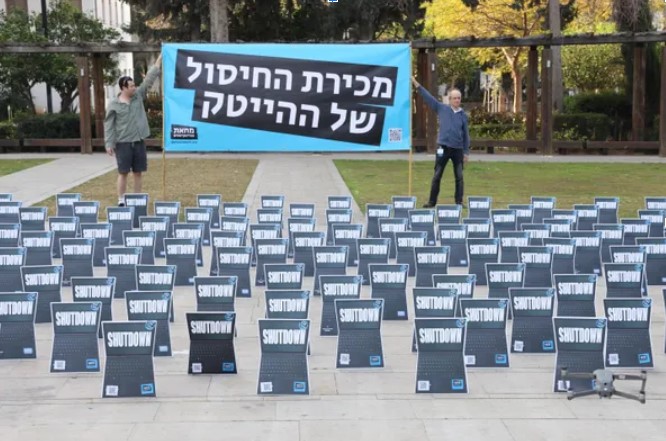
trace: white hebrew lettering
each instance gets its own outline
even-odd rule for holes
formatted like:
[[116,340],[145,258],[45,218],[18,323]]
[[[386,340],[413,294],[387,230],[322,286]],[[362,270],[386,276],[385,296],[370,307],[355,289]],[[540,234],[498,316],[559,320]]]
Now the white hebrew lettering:
[[193,82],[201,75],[202,67],[201,63],[193,61],[195,60],[191,56],[187,58],[187,67],[192,69],[193,67],[194,71],[188,78],[188,82],[191,83]]
[[[373,80],[375,84],[372,95],[374,97],[380,96],[382,98],[391,99],[391,80],[385,77],[374,77]],[[379,94],[382,85],[386,85],[384,92]]]
[[213,84],[214,80],[215,65],[212,63],[205,63],[204,66],[207,72],[207,84]]
[[364,96],[368,94],[370,90],[371,86],[370,79],[365,76],[360,75],[356,75],[355,80],[358,82],[364,83],[364,85],[363,89],[354,91],[354,96]]
[[264,105],[266,106],[267,110],[267,114],[268,114],[272,115],[274,111],[274,100],[264,99]]
[[253,70],[252,87],[257,88],[259,85],[259,79],[261,75],[264,75],[264,88],[270,89],[271,81],[271,71],[267,68],[259,67],[255,67]]
[[236,67],[232,65],[218,64],[217,67],[219,74],[218,85],[227,85],[232,83],[236,79],[238,71]]
[[[227,100],[227,117],[238,117],[244,114],[246,110],[248,105],[248,101],[246,97],[241,95],[237,95],[229,94]],[[235,101],[240,103],[240,107],[234,110],[234,101]]]
[[[370,131],[373,127],[375,123],[376,119],[376,114],[367,112],[358,112],[354,110],[351,112],[350,125],[350,133],[362,134]],[[365,126],[361,127],[365,122],[367,118],[369,120]]]
[[[289,109],[289,120],[288,125],[295,125],[296,123],[297,109],[296,104],[290,102],[282,101],[278,101],[277,106],[279,108],[284,108]],[[281,111],[276,111],[276,121],[278,124],[282,124],[283,120],[284,113]]]
[[[224,99],[224,94],[215,92],[206,91],[203,96],[206,98],[211,98],[217,100],[212,110],[213,115],[217,114],[223,105]],[[210,103],[211,102],[204,100],[202,107],[202,118],[207,119],[209,118],[211,110],[210,109]]]
[[345,83],[345,85],[344,87],[348,89],[352,88],[353,79],[353,75],[349,74],[344,74],[342,75],[342,79]]
[[281,79],[279,76],[285,76],[285,90],[291,90],[292,86],[292,74],[290,70],[284,69],[276,68],[274,72],[275,79],[274,80],[274,89],[279,90],[281,87]]
[[303,75],[306,79],[306,84],[302,87],[301,92],[308,92],[312,90],[312,84],[313,78],[317,79],[316,92],[321,94],[323,91],[323,81],[324,79],[321,73],[317,72],[307,71],[303,71]]
[[338,74],[332,73],[326,73],[325,77],[327,78],[325,79],[329,79],[333,80],[334,85],[333,88],[333,94],[339,94],[340,92],[340,77]]
[[335,123],[331,125],[331,130],[335,131],[345,124],[347,116],[347,109],[338,109],[338,103],[334,102],[331,105],[331,113],[334,115],[338,115],[339,119]]
[[245,80],[249,80],[250,76],[250,70],[249,66],[240,66],[239,70],[240,70],[242,77]]
[[299,126],[304,127],[306,124],[308,115],[305,113],[307,111],[312,113],[311,124],[311,128],[318,128],[319,122],[319,117],[320,113],[319,108],[313,105],[303,104],[301,106],[301,114],[299,120]]
[[251,99],[250,97],[250,102],[253,106],[253,112],[258,113],[260,112],[260,108],[262,101],[262,99],[257,97],[252,97]]

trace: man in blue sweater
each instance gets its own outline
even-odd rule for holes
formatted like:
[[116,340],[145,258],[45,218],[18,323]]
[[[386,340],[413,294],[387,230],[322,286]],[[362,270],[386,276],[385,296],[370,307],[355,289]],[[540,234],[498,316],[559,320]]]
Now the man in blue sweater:
[[436,154],[435,172],[433,177],[429,199],[427,203],[423,205],[424,209],[436,206],[440,188],[441,179],[446,165],[450,159],[454,165],[455,185],[455,204],[463,205],[464,182],[463,177],[463,164],[468,161],[470,149],[469,127],[467,117],[461,106],[461,92],[454,87],[448,93],[450,105],[442,104],[413,78],[412,78],[413,84],[428,106],[437,113],[439,121],[439,129],[438,146]]

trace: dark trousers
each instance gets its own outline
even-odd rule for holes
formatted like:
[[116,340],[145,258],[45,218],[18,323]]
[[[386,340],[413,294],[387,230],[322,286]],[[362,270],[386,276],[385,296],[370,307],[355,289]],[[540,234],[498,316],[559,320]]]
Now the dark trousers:
[[456,204],[463,204],[464,181],[463,180],[463,160],[464,158],[463,149],[457,148],[443,147],[443,155],[436,155],[435,172],[432,180],[429,203],[436,206],[440,188],[440,184],[446,165],[450,159],[453,163],[455,180],[455,191],[454,198]]

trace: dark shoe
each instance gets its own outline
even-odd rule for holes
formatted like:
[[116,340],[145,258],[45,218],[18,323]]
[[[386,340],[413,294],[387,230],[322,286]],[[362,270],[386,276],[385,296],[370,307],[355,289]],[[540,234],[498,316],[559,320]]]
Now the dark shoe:
[[433,204],[429,202],[425,204],[421,207],[426,208],[431,208],[435,207],[435,204]]

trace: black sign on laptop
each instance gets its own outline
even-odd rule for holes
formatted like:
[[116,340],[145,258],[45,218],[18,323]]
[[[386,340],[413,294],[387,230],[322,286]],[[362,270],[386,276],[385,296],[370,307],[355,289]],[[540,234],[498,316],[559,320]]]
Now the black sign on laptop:
[[606,298],[641,298],[643,295],[643,290],[644,264],[640,263],[632,264],[608,263],[604,265],[605,272],[604,272],[606,283]]
[[257,262],[255,282],[255,286],[262,286],[266,285],[265,268],[266,264],[285,264],[287,259],[288,239],[286,238],[280,238],[278,239],[255,239],[255,253],[257,257]]
[[511,209],[501,210],[496,209],[491,211],[491,216],[493,233],[493,237],[499,237],[499,232],[504,231],[517,231],[517,224],[516,211]]
[[107,221],[112,225],[111,234],[109,245],[114,246],[119,246],[123,244],[123,231],[132,230],[134,221],[134,207],[126,206],[124,207],[107,207]]
[[[457,309],[458,300],[457,297],[457,290],[452,289],[425,287],[427,288],[414,287],[413,292],[414,310],[416,319],[423,318],[447,318],[454,317]],[[412,352],[417,352],[416,332],[414,332],[412,343]]]
[[470,259],[469,272],[471,274],[475,274],[477,278],[476,283],[481,286],[487,285],[486,272],[485,265],[488,263],[499,263],[499,238],[489,238],[487,239],[468,239],[467,242],[468,251]]
[[57,258],[61,258],[60,239],[65,238],[76,238],[79,228],[78,218],[74,217],[49,217],[48,221],[49,223],[49,230],[53,232],[54,236],[52,250],[52,257]]
[[435,274],[448,274],[448,264],[450,251],[450,247],[446,246],[431,246],[429,247],[415,247],[414,250],[416,269],[415,287],[432,287],[432,276]]
[[102,398],[119,397],[156,397],[153,358],[157,321],[102,322],[102,328],[104,336],[106,359],[102,394]]
[[552,210],[555,209],[556,203],[556,197],[547,197],[531,196],[531,204],[533,208],[533,223],[542,223],[544,219],[552,217]]
[[666,238],[639,238],[637,241],[638,245],[645,248],[647,261],[646,267],[647,285],[666,285]]
[[408,315],[406,292],[407,279],[409,267],[405,264],[370,264],[369,268],[372,299],[383,299],[384,303],[383,320],[408,320]]
[[100,372],[100,366],[98,336],[100,321],[100,315],[102,306],[100,302],[93,302],[57,303],[53,302],[51,308],[54,335],[51,355],[50,372]]
[[658,197],[650,196],[652,197],[645,197],[645,208],[648,210],[666,210],[666,197],[662,196]]
[[6,292],[15,292],[22,291],[21,267],[25,265],[25,260],[27,251],[26,248],[20,247],[10,247],[6,248],[0,248],[0,289]]
[[265,291],[266,311],[266,318],[271,319],[308,319],[310,290],[272,290],[268,289]]
[[34,327],[37,300],[38,294],[34,292],[0,292],[0,359],[9,359],[36,358],[35,332]]
[[618,222],[617,214],[619,205],[619,197],[595,197],[594,202],[599,210],[599,223],[610,224],[614,224]]
[[81,193],[60,193],[56,195],[56,216],[61,217],[69,217],[74,216],[73,207],[74,202],[77,202],[81,200]]
[[[543,223],[550,226],[550,238],[570,238],[570,233],[573,229],[573,223],[570,219],[558,218],[560,219],[552,218],[544,219]],[[545,245],[546,238],[542,239]]]
[[155,247],[157,235],[155,231],[146,231],[137,230],[133,231],[124,231],[123,234],[124,247],[142,247],[141,264],[148,265],[153,265],[155,262]]
[[469,196],[468,199],[469,214],[468,215],[469,218],[490,218],[490,211],[492,208],[492,197],[480,196]]
[[125,295],[128,320],[153,320],[157,322],[157,328],[155,334],[154,356],[171,356],[172,352],[169,319],[171,315],[172,291],[127,291]]
[[237,369],[235,352],[233,340],[235,332],[236,313],[231,311],[225,312],[202,312],[186,313],[187,322],[190,339],[190,345],[188,369],[188,374],[237,374]]
[[338,336],[338,327],[335,306],[336,299],[360,299],[361,285],[362,280],[360,275],[321,275],[320,281],[322,296],[322,310],[320,332],[321,336]]
[[302,289],[304,273],[304,265],[300,263],[290,264],[283,263],[285,264],[265,264],[264,267],[266,289],[275,290],[298,290]]
[[25,265],[51,265],[52,261],[52,247],[54,235],[52,231],[39,231],[41,232],[22,231],[20,234],[19,246],[26,248],[26,256]]
[[392,196],[392,202],[393,216],[394,218],[407,219],[409,211],[416,208],[416,204],[417,198],[413,196]]
[[226,217],[236,217],[243,218],[247,217],[248,207],[246,203],[240,202],[224,202],[222,205],[222,211],[221,216]]
[[297,232],[314,232],[316,224],[316,219],[303,217],[299,218],[294,218],[290,217],[287,221],[289,237],[290,240],[289,245],[289,252],[288,256],[293,257],[294,255],[293,234]]
[[382,315],[384,301],[380,299],[368,300],[347,300],[335,299],[335,306],[338,329],[338,335],[336,359],[336,368],[342,368],[371,367],[375,368],[384,367],[384,362],[381,332]]
[[326,209],[327,231],[327,245],[332,245],[336,244],[335,242],[334,227],[340,224],[349,226],[352,222],[352,209]]
[[624,240],[623,245],[635,245],[636,238],[642,238],[649,237],[650,227],[650,221],[645,219],[621,219],[621,223],[624,227],[624,234],[623,236]]
[[11,224],[0,224],[0,247],[15,247],[19,246],[19,238],[21,231],[21,224],[17,223],[13,223]]
[[[174,289],[176,277],[176,266],[172,265],[136,265],[136,269],[137,291],[173,291]],[[171,305],[171,312],[170,321],[174,322],[174,316],[173,312],[174,302],[172,298]]]
[[348,250],[348,246],[322,246],[313,248],[313,256],[315,268],[314,281],[314,295],[321,295],[320,284],[320,277],[330,275],[345,275]]
[[[473,297],[476,284],[476,274],[448,274],[446,275],[433,275],[433,285],[435,288],[448,289],[456,289],[458,302],[464,298],[472,299]],[[461,309],[457,308],[457,313],[461,313]]]
[[[74,277],[71,279],[73,302],[99,302],[101,305],[101,321],[113,321],[112,304],[115,288],[115,277]],[[99,338],[103,338],[101,326],[100,325],[98,334]]]
[[368,266],[371,264],[384,264],[388,263],[389,247],[389,239],[374,239],[364,238],[357,241],[357,250],[359,258],[358,274],[363,277],[363,285],[370,285],[369,272]]
[[467,237],[467,226],[460,224],[441,224],[440,222],[438,233],[441,246],[449,246],[450,250],[449,267],[464,267],[468,266]]
[[[181,205],[179,201],[154,201],[154,213],[156,217],[168,217],[170,226],[178,222],[180,213]],[[167,232],[167,237],[173,237],[173,233],[171,227]]]
[[209,274],[210,276],[214,276],[218,274],[218,253],[217,248],[222,247],[238,247],[243,246],[243,233],[238,231],[229,231],[213,230],[211,233],[211,245],[212,249],[211,254],[211,260]]
[[38,294],[35,317],[35,323],[41,323],[50,322],[51,316],[50,304],[53,302],[61,302],[61,289],[63,282],[63,266],[59,265],[50,265],[48,266],[24,266],[20,268],[20,275],[22,282],[22,289],[20,288],[14,291],[34,292]]
[[223,231],[229,231],[238,232],[242,233],[242,241],[241,246],[246,246],[246,235],[249,223],[249,219],[246,217],[226,217],[224,216],[220,218],[220,229]]
[[569,238],[555,238],[551,237],[543,240],[545,246],[551,248],[553,252],[552,259],[552,274],[574,274],[575,244],[575,239]]
[[463,317],[467,319],[467,335],[465,345],[465,365],[475,367],[509,367],[509,360],[506,335],[506,324],[509,305],[507,299],[463,299],[460,302]]
[[378,220],[379,230],[379,238],[387,238],[391,240],[389,258],[391,259],[396,257],[397,253],[395,234],[405,232],[408,230],[408,218],[381,218]]
[[278,224],[282,227],[283,213],[281,208],[261,208],[257,210],[257,222],[260,224]]
[[281,209],[284,208],[284,203],[285,197],[281,195],[261,195],[261,208],[277,208]]
[[19,213],[21,229],[27,231],[44,231],[47,217],[47,207],[20,207]]
[[289,206],[289,217],[294,218],[307,219],[314,218],[315,214],[315,204],[309,203],[291,203]]
[[532,204],[509,204],[506,208],[516,211],[516,215],[517,225],[516,229],[522,231],[522,225],[525,224],[533,223],[533,208]]
[[190,312],[186,313],[187,321],[187,328],[190,334],[190,353],[187,374],[237,374],[236,359],[236,353],[234,349],[234,337],[236,329],[236,313],[232,311],[225,312]]
[[611,263],[623,263],[627,264],[634,263],[646,263],[647,259],[647,252],[645,247],[641,245],[621,245],[610,247]]
[[481,238],[491,238],[491,220],[483,218],[463,218],[463,224],[467,226],[467,230],[468,238],[472,238],[476,239]]
[[[210,232],[214,217],[212,212],[214,211],[212,207],[189,207],[185,209],[185,221],[189,224],[199,224],[203,225],[203,229],[201,237],[202,245],[206,246],[210,245]],[[178,224],[174,224],[174,226]]]
[[62,262],[64,268],[63,279],[63,285],[67,286],[71,285],[70,277],[89,277],[93,276],[93,265],[94,239],[90,238],[76,238],[72,239],[62,238],[60,242]]
[[0,202],[0,223],[16,224],[20,224],[20,208],[22,203],[18,201],[12,201],[8,202]]
[[414,249],[416,247],[423,247],[429,244],[426,231],[408,231],[407,232],[397,233],[395,235],[396,246],[397,250],[396,263],[409,265],[409,276],[412,277],[416,275],[416,267]]
[[562,209],[554,209],[552,213],[552,219],[569,219],[572,223],[572,227],[574,230],[577,229],[577,221],[578,217],[576,211],[572,209],[571,210],[567,209],[568,210]]
[[552,287],[552,271],[553,251],[550,246],[529,246],[527,247],[519,247],[519,258],[521,262],[525,264],[525,274],[524,287]]
[[94,239],[93,258],[93,267],[102,267],[106,266],[106,259],[104,249],[109,246],[110,238],[112,229],[112,225],[109,223],[99,223],[89,224],[80,224],[81,233],[81,237],[87,239]]
[[530,242],[530,246],[542,246],[544,238],[550,237],[550,232],[551,228],[550,225],[544,224],[522,224],[521,229],[529,234]]
[[575,241],[576,247],[574,261],[574,268],[576,273],[586,274],[591,273],[601,275],[602,266],[601,261],[601,231],[572,231],[570,235]]
[[327,201],[327,205],[328,209],[352,209],[352,200],[351,196],[328,196]]
[[[359,261],[357,245],[357,241],[362,238],[363,230],[363,224],[332,224],[333,245],[340,246],[347,246],[349,250],[347,266],[353,267],[358,265]],[[329,242],[327,235],[327,243]]]
[[596,224],[592,227],[594,231],[600,231],[602,236],[602,258],[601,256],[602,263],[607,263],[612,261],[610,255],[610,246],[617,245],[622,245],[623,243],[624,225],[617,223],[613,224]]
[[107,277],[116,277],[115,298],[124,298],[126,291],[137,290],[136,265],[140,264],[142,248],[138,247],[107,247],[105,249],[107,264]]
[[649,231],[649,237],[664,237],[664,229],[665,221],[664,223],[665,210],[638,210],[638,214],[640,219],[648,220],[650,222]]
[[197,304],[197,312],[210,312],[235,311],[235,301],[238,277],[234,276],[218,276],[200,277],[195,277],[195,289]]
[[326,242],[325,232],[321,231],[314,231],[312,232],[293,232],[292,236],[294,252],[294,263],[298,263],[304,265],[304,276],[309,277],[314,275],[313,247],[325,246]]
[[593,225],[599,223],[599,211],[597,206],[593,204],[592,205],[586,204],[576,204],[573,206],[576,213],[576,225],[578,230],[593,230]]
[[256,240],[261,239],[277,239],[282,236],[281,231],[281,226],[278,224],[251,224],[249,227],[250,232],[251,244],[254,247],[255,251],[252,258],[252,265],[256,267]]
[[436,215],[434,209],[418,209],[409,211],[409,227],[412,232],[427,232],[427,241],[426,245],[435,245],[436,241],[435,227]]
[[217,274],[220,276],[233,276],[237,277],[237,288],[236,293],[237,297],[243,297],[247,298],[251,297],[250,267],[251,259],[253,252],[253,248],[249,246],[242,247],[217,247],[218,261],[218,270]]
[[528,246],[530,241],[528,233],[524,231],[499,231],[500,247],[500,263],[519,263],[518,252],[518,247]]
[[366,204],[366,237],[371,238],[376,238],[380,237],[379,225],[378,223],[379,219],[387,219],[391,217],[391,209],[393,207],[389,204]]
[[511,347],[511,352],[526,353],[554,353],[555,347],[552,320],[554,308],[555,288],[510,288],[511,308],[513,313]]
[[128,193],[124,195],[124,197],[126,206],[134,208],[133,213],[133,228],[139,228],[139,218],[142,216],[147,216],[148,198],[148,194],[140,193]]
[[78,201],[73,203],[73,215],[79,218],[80,224],[87,223],[98,223],[100,205],[99,201]]
[[440,225],[445,224],[460,224],[462,216],[462,205],[448,205],[442,204],[435,207],[437,219],[437,223]]
[[555,368],[554,391],[559,392],[588,390],[594,388],[593,380],[579,379],[563,380],[561,376],[561,368],[567,368],[569,373],[590,373],[597,369],[604,369],[604,348],[606,324],[606,318],[564,318],[557,317],[553,319],[555,330],[557,355]]
[[212,208],[212,215],[210,229],[220,229],[220,207],[222,200],[221,194],[197,194],[197,203],[198,207],[207,208]]
[[195,262],[197,266],[203,266],[203,240],[205,228],[203,223],[193,223],[177,223],[173,224],[173,235],[175,239],[190,240],[196,240],[197,245]]
[[652,299],[646,298],[642,299],[604,299],[604,309],[607,320],[606,353],[606,367],[632,367],[641,368],[654,366],[651,346],[650,327]]
[[261,348],[261,358],[257,390],[257,394],[283,394],[308,395],[310,390],[309,379],[308,362],[306,353],[309,341],[310,320],[271,319],[259,319],[259,329]]
[[416,318],[415,326],[418,344],[418,353],[416,379],[416,393],[467,393],[467,377],[464,359],[464,350],[466,339],[465,332],[466,320],[461,318]]
[[595,274],[556,274],[553,276],[557,297],[557,316],[564,317],[596,317],[595,305],[596,287],[598,276]]
[[[486,268],[488,287],[488,298],[495,299],[509,299],[509,293],[511,288],[521,288],[524,286],[526,271],[526,263],[514,263],[510,264],[498,263],[488,263]],[[510,319],[512,311],[509,307],[508,313]]]
[[176,268],[176,273],[175,286],[186,286],[194,284],[194,277],[197,276],[197,269],[196,258],[200,243],[200,239],[189,239],[165,238],[166,265],[174,265]]

